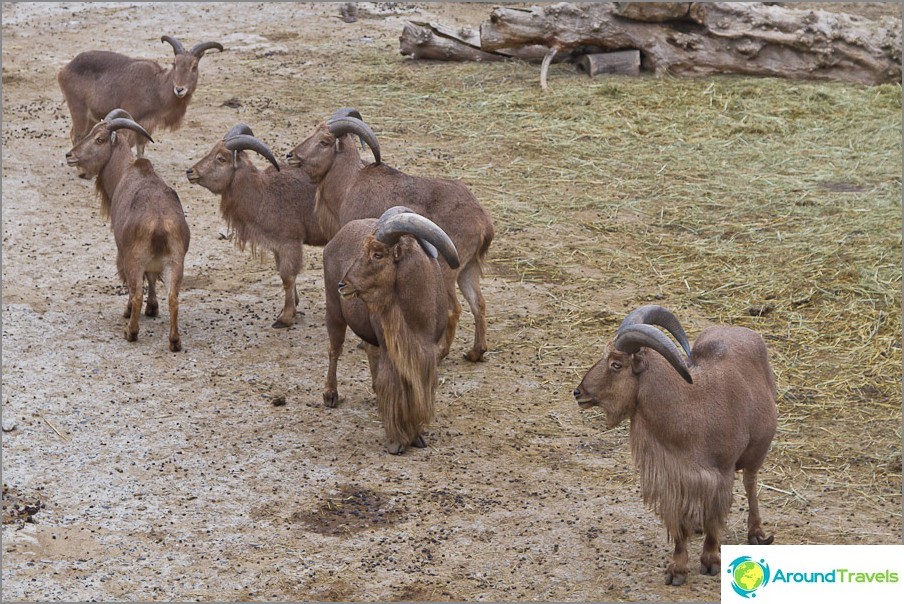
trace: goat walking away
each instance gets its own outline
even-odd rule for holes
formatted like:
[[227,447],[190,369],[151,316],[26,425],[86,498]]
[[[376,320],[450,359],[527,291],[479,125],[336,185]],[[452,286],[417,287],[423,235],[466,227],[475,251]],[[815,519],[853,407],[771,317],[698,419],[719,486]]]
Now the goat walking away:
[[[702,526],[705,536],[700,569],[702,574],[718,575],[720,568],[720,536],[732,504],[735,472],[741,470],[748,503],[748,543],[769,544],[774,540],[763,531],[757,496],[757,476],[775,436],[777,417],[775,379],[762,336],[744,327],[714,326],[703,331],[691,347],[678,319],[662,306],[648,305],[631,312],[622,323],[614,339],[607,344],[603,358],[590,369],[573,393],[581,409],[599,405],[604,409],[609,429],[629,419],[632,456],[639,470],[643,500],[660,516],[675,547],[666,575],[666,584],[682,585],[688,574],[687,540],[696,528]],[[653,324],[661,326],[674,335],[688,355],[687,364],[675,344]]]
[[[173,46],[174,58],[171,69],[166,70],[154,61],[133,58],[114,52],[97,50],[82,52],[58,72],[57,79],[72,118],[71,141],[73,146],[86,136],[94,124],[116,108],[126,110],[150,135],[159,127],[175,130],[180,127],[198,82],[200,60],[209,49],[224,50],[218,42],[201,42],[187,52],[181,42],[171,36],[163,35],[160,40]],[[137,135],[134,142],[138,158],[143,157],[145,139]]]
[[445,278],[436,257],[438,252],[453,269],[460,263],[451,239],[433,222],[402,207],[389,208],[379,219],[360,219],[347,223],[324,248],[324,281],[326,292],[326,319],[329,338],[329,366],[323,397],[325,407],[338,405],[337,366],[347,327],[365,342],[373,386],[387,439],[387,451],[400,455],[408,446],[425,447],[422,430],[433,420],[438,361],[455,295],[454,284]]
[[129,297],[124,315],[128,320],[124,337],[129,341],[137,340],[143,295],[142,286],[145,280],[149,286],[145,315],[152,317],[158,314],[156,283],[165,269],[169,270],[170,351],[176,352],[182,349],[178,325],[179,303],[178,295],[183,277],[184,261],[190,242],[190,231],[177,193],[158,176],[147,159],[134,159],[127,141],[118,135],[121,129],[130,130],[152,142],[150,134],[121,109],[115,109],[91,129],[88,135],[66,154],[67,164],[77,168],[79,177],[86,179],[96,178],[95,189],[101,201],[101,212],[104,217],[109,217],[117,249],[117,268],[119,276],[128,285]]
[[[199,185],[220,196],[220,212],[230,228],[235,230],[237,244],[241,249],[250,244],[253,253],[259,247],[272,251],[284,290],[284,307],[273,324],[273,328],[289,328],[294,322],[299,298],[295,281],[303,266],[303,245],[324,246],[328,240],[315,215],[315,187],[301,170],[283,170],[267,146],[255,137],[250,127],[240,123],[229,130],[221,141],[217,142],[208,154],[185,172],[190,183]],[[244,151],[259,153],[273,165],[260,172]]]

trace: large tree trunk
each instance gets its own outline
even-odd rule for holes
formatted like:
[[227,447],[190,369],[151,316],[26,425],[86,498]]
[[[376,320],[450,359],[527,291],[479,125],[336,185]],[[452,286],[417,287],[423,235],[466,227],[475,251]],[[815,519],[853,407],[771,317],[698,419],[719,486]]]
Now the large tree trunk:
[[595,46],[607,51],[640,49],[643,69],[657,74],[702,75],[729,73],[792,78],[834,80],[870,84],[901,82],[901,20],[892,18],[872,21],[845,14],[792,9],[758,3],[695,3],[659,3],[644,7],[637,3],[613,3],[561,4],[527,8],[496,7],[480,30],[480,50],[490,52],[537,44],[561,50],[582,46]]

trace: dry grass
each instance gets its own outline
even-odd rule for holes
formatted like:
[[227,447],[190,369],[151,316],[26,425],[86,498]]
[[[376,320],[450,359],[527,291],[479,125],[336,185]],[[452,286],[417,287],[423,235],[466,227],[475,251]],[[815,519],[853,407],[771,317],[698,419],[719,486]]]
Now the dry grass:
[[[365,50],[339,81],[326,80],[297,93],[298,103],[327,115],[339,100],[358,107],[380,137],[387,163],[416,174],[440,174],[466,181],[495,216],[498,234],[492,254],[496,273],[557,285],[548,302],[557,309],[543,329],[556,336],[537,351],[556,364],[567,358],[563,383],[575,382],[627,309],[653,300],[674,309],[694,334],[715,321],[748,326],[766,335],[778,378],[781,421],[772,462],[793,474],[822,473],[844,478],[838,488],[901,493],[901,88],[726,77],[692,80],[636,78],[588,79],[570,74],[567,66],[554,67],[550,92],[538,89],[536,66],[416,63]],[[857,468],[859,479],[845,473],[845,468]]]

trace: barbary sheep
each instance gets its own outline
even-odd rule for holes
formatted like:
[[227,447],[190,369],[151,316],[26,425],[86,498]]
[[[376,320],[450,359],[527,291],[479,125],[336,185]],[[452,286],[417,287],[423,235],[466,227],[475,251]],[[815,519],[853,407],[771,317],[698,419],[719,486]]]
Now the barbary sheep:
[[743,482],[748,500],[748,543],[769,545],[774,539],[764,534],[757,499],[757,475],[766,457],[776,430],[776,397],[775,380],[763,337],[744,327],[714,326],[703,331],[690,349],[687,364],[675,344],[653,324],[665,327],[688,350],[687,338],[675,315],[661,306],[651,305],[638,308],[624,319],[614,339],[607,345],[603,358],[591,368],[573,394],[581,408],[602,406],[609,429],[629,418],[632,456],[639,470],[643,499],[663,520],[669,536],[675,545],[672,560],[667,569],[666,584],[681,585],[688,575],[687,539],[701,525],[705,534],[700,573],[718,575],[720,568],[720,534],[733,500],[732,488],[735,472],[743,469]]
[[425,447],[422,431],[433,418],[438,363],[455,294],[454,284],[444,277],[440,263],[435,259],[438,251],[450,267],[457,268],[459,260],[454,244],[434,222],[401,207],[389,208],[379,219],[361,219],[348,222],[326,246],[323,253],[327,329],[329,337],[329,366],[322,400],[328,408],[338,405],[337,365],[348,326],[365,342],[373,386],[387,439],[387,451],[400,455],[408,446]]
[[[293,324],[299,299],[296,287],[296,279],[303,266],[303,245],[324,246],[327,240],[314,213],[315,187],[304,173],[298,170],[282,170],[268,147],[255,136],[246,124],[238,124],[231,129],[222,140],[215,144],[209,153],[185,173],[192,184],[197,184],[220,196],[220,211],[230,229],[234,229],[237,244],[243,249],[249,243],[253,251],[258,247],[272,251],[285,293],[284,307],[273,324],[273,328],[288,328]],[[264,157],[273,165],[265,171],[258,171],[244,150],[254,151]]]
[[[436,223],[453,240],[461,260],[460,270],[449,270],[448,278],[457,282],[475,319],[474,341],[465,358],[472,362],[481,361],[487,349],[485,301],[479,284],[487,254],[494,235],[493,221],[471,192],[460,182],[443,179],[410,176],[382,163],[379,144],[373,132],[354,108],[336,111],[329,121],[318,126],[312,134],[288,155],[288,165],[302,168],[317,186],[317,212],[328,235],[334,234],[344,225],[353,220],[378,217],[391,206],[402,205]],[[442,357],[447,354],[452,343],[461,309],[456,297],[450,316]],[[375,163],[363,165],[352,135],[358,136],[370,146],[374,154]]]
[[129,297],[124,315],[129,320],[125,332],[126,341],[137,340],[143,294],[142,289],[143,281],[147,280],[148,292],[145,314],[150,317],[158,315],[158,304],[155,286],[165,269],[169,268],[169,300],[170,326],[169,333],[170,351],[181,351],[181,339],[178,327],[179,293],[183,277],[185,255],[189,249],[190,233],[178,195],[156,174],[150,161],[142,158],[134,159],[128,142],[116,133],[121,129],[128,129],[153,142],[149,133],[123,110],[115,108],[66,154],[67,164],[78,169],[78,177],[86,179],[96,178],[95,184],[96,192],[101,201],[101,214],[110,219],[117,250],[117,268],[119,276],[128,285]]
[[[166,70],[154,61],[133,58],[111,51],[87,51],[79,54],[59,71],[57,79],[72,118],[71,141],[74,146],[90,131],[93,125],[115,108],[120,108],[126,111],[151,134],[159,127],[175,130],[180,127],[198,81],[198,64],[205,52],[211,49],[224,50],[218,42],[202,42],[186,51],[182,43],[172,37],[165,35],[160,40],[171,44],[175,54],[172,69]],[[143,157],[145,142],[139,135],[135,141],[137,157]]]

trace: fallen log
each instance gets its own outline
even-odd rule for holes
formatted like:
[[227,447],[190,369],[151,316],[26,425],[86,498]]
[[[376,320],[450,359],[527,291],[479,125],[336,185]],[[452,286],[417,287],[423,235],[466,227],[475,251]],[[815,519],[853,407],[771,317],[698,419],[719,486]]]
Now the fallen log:
[[449,61],[485,61],[490,62],[513,58],[529,61],[541,61],[548,51],[548,47],[543,45],[529,45],[489,52],[481,49],[479,33],[468,27],[456,28],[437,23],[410,21],[405,23],[400,40],[400,54],[417,59]]
[[[659,15],[651,18],[652,7],[631,8],[632,3],[564,3],[526,8],[496,7],[480,28],[480,49],[489,53],[530,45],[543,45],[557,51],[583,46],[595,46],[606,51],[636,49],[641,52],[641,69],[657,74],[700,76],[718,74],[737,74],[804,79],[835,80],[873,85],[901,81],[901,20],[892,18],[874,21],[846,14],[786,8],[758,3],[666,3],[677,16]],[[634,11],[647,21],[632,19]],[[686,13],[679,5],[689,4]]]

